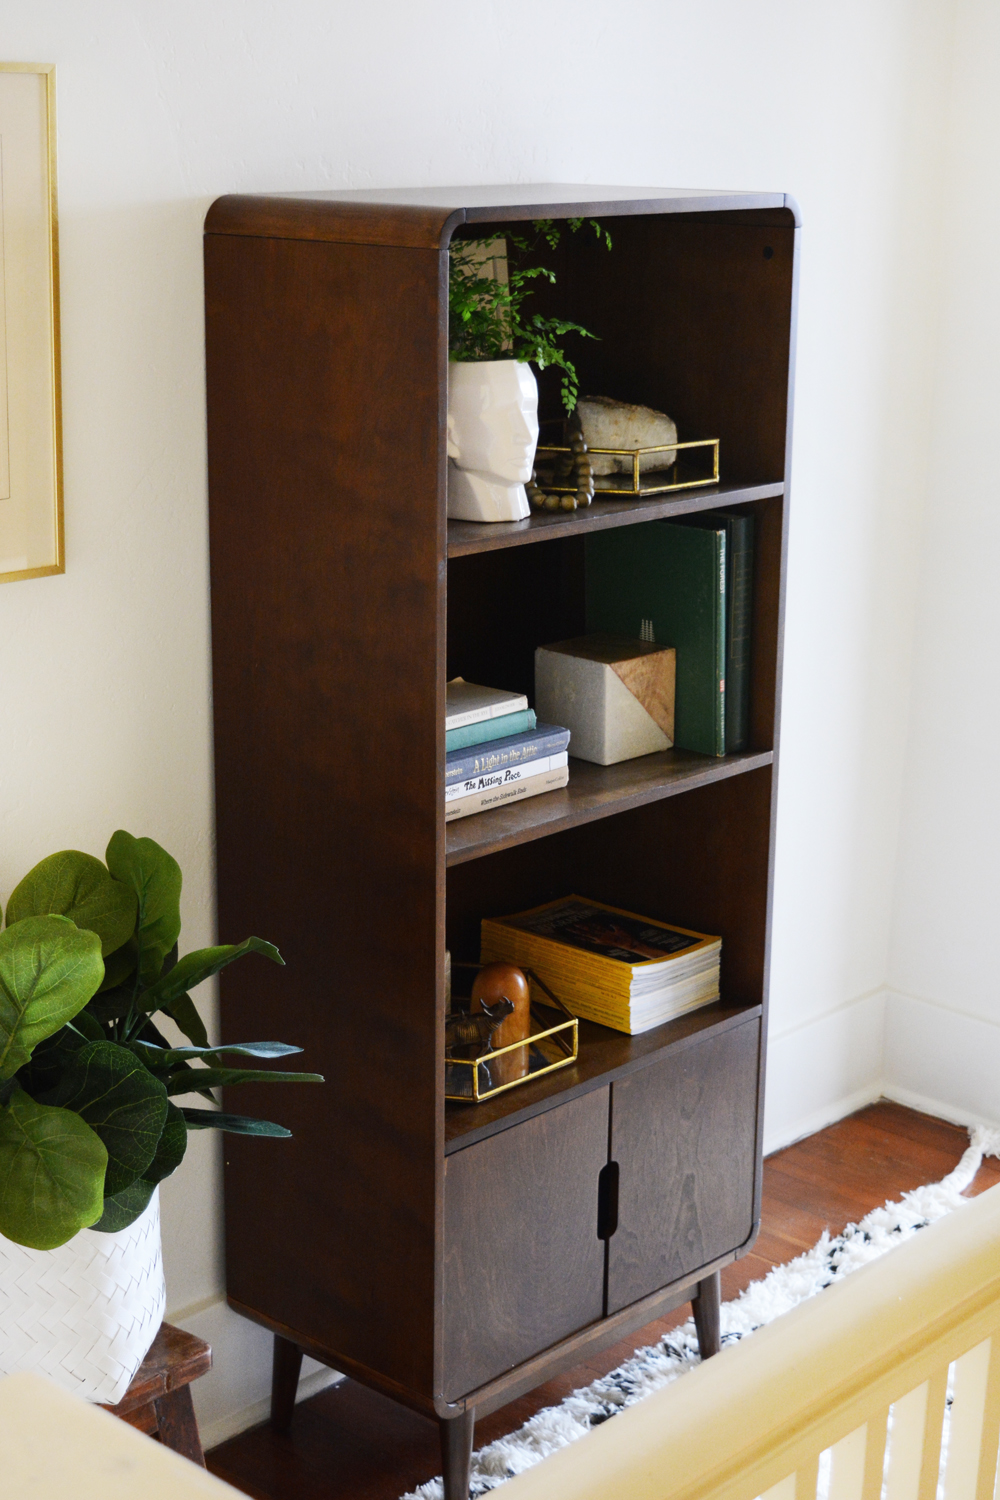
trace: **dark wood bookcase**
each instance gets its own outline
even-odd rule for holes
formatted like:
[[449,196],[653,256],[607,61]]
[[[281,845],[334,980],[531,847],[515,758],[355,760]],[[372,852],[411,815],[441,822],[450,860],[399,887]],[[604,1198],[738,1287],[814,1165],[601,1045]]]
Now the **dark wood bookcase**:
[[[241,1092],[239,1108],[284,1120],[293,1140],[225,1138],[226,1262],[230,1305],[275,1333],[274,1421],[289,1422],[302,1351],[440,1420],[448,1498],[464,1497],[474,1419],[687,1299],[694,1299],[704,1349],[717,1339],[718,1270],[751,1247],[759,1219],[763,1075],[795,304],[797,211],[785,196],[567,186],[222,197],[208,212],[205,243],[219,933],[228,942],[255,932],[280,944],[286,970],[260,960],[222,977],[222,1035],[292,1037],[326,1086]],[[606,768],[572,761],[569,788],[444,825],[444,682],[452,674],[532,694],[534,647],[583,632],[584,542],[588,532],[723,506],[749,507],[756,517],[750,749],[718,760],[675,749]],[[610,254],[586,232],[562,237],[553,305],[600,336],[575,348],[583,389],[649,404],[674,415],[684,437],[721,438],[721,484],[493,526],[446,521],[447,263],[450,237],[534,219],[594,215],[613,232]],[[443,1101],[443,953],[476,960],[480,920],[574,892],[722,936],[722,1001],[635,1038],[582,1022],[579,1062],[476,1107]]]

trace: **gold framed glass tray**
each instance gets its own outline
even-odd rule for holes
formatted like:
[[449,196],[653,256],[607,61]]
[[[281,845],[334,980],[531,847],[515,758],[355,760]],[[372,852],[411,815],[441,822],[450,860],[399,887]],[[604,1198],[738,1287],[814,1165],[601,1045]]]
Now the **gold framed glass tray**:
[[[588,454],[617,457],[630,467],[630,472],[594,476],[595,498],[612,499],[652,496],[692,488],[718,484],[720,475],[719,460],[720,441],[717,437],[658,446],[632,449],[588,448]],[[536,482],[539,489],[548,494],[574,494],[578,486],[572,483],[547,482],[542,469]],[[548,456],[566,455],[572,451],[567,445],[539,444],[536,449],[536,463]],[[661,468],[642,467],[643,460],[660,453],[674,457]]]
[[[532,971],[524,969],[534,997],[539,991],[546,996],[545,1002],[533,997],[530,1007],[530,1033],[526,1038],[504,1047],[483,1051],[477,1056],[445,1055],[445,1099],[452,1102],[478,1103],[575,1062],[578,1055],[578,1020]],[[454,964],[453,970],[479,971],[479,965]]]

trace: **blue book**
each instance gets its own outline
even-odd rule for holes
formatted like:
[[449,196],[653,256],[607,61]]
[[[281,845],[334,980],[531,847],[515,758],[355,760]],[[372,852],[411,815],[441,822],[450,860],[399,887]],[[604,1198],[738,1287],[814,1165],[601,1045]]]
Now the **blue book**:
[[527,764],[566,751],[570,741],[570,731],[562,727],[542,724],[532,733],[517,734],[469,748],[462,748],[448,754],[446,758],[446,786],[510,767]]
[[536,716],[534,710],[526,709],[446,731],[446,753],[529,732],[536,728]]

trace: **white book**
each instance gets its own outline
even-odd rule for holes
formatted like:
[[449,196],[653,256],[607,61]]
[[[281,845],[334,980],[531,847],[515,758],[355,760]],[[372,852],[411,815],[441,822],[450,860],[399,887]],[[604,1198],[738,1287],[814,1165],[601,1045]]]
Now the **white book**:
[[527,709],[528,703],[526,695],[482,686],[466,682],[461,678],[455,678],[447,684],[446,697],[446,732]]
[[568,765],[510,785],[450,801],[446,804],[445,815],[446,822],[462,817],[500,806],[512,801],[565,787],[569,778]]
[[446,802],[507,786],[538,775],[567,766],[569,752],[563,751],[522,764],[503,767],[445,787]]

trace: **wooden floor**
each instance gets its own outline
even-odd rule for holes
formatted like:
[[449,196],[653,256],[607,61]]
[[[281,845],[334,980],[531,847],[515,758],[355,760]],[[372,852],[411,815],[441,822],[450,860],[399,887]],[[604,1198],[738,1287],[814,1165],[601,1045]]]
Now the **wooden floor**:
[[[834,1232],[902,1192],[942,1177],[955,1166],[969,1139],[965,1130],[883,1101],[769,1158],[764,1165],[762,1227],[753,1252],[722,1273],[723,1297],[731,1300],[746,1284],[813,1245],[825,1227]],[[208,1453],[208,1468],[256,1500],[393,1500],[440,1472],[437,1425],[347,1380],[298,1405],[290,1437],[278,1437],[265,1424],[242,1434]],[[476,1424],[476,1447],[518,1427],[541,1407],[560,1401],[568,1392],[607,1372],[642,1344],[651,1343],[690,1314],[687,1305]],[[969,1191],[976,1194],[1000,1181],[1000,1161],[988,1160]]]

